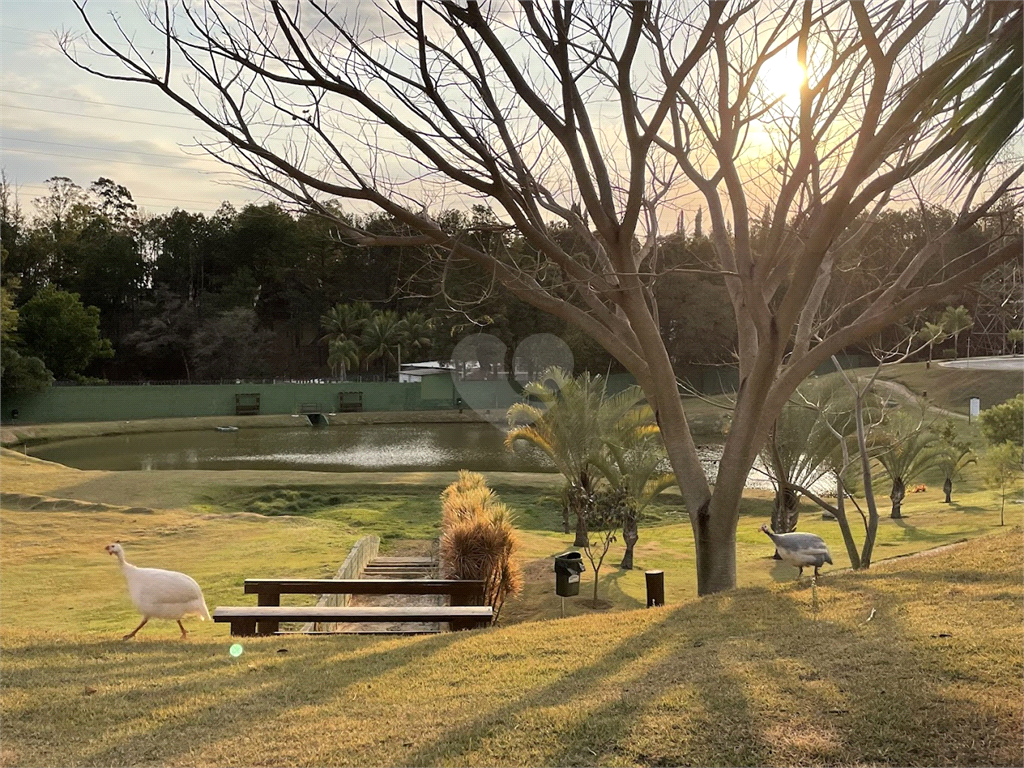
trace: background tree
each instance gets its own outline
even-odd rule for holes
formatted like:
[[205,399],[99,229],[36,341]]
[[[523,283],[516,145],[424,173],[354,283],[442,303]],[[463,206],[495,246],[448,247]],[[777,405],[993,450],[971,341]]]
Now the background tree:
[[[510,448],[522,440],[541,449],[551,460],[566,482],[563,492],[563,526],[566,533],[570,531],[570,519],[575,516],[576,530],[574,546],[585,547],[587,542],[586,507],[593,498],[601,477],[601,466],[606,464],[606,443],[615,442],[617,431],[624,419],[631,425],[636,423],[630,413],[642,402],[643,394],[639,387],[634,386],[608,396],[606,378],[586,372],[574,377],[559,368],[550,368],[537,380],[524,385],[523,392],[526,402],[513,404],[508,410],[507,419],[511,428],[504,441]],[[540,402],[536,406],[530,400]]]
[[1018,446],[1024,445],[1024,394],[1020,394],[999,405],[986,409],[979,414],[979,424],[983,434],[990,443],[996,445],[1007,441]]
[[192,346],[192,354],[196,376],[201,380],[216,380],[265,376],[271,334],[260,327],[255,310],[247,308],[235,308],[202,322],[195,334]]
[[332,338],[329,342],[329,348],[328,363],[331,367],[332,373],[336,370],[340,370],[340,376],[343,381],[347,379],[347,371],[351,369],[357,369],[360,362],[360,351],[357,342],[351,338]]
[[937,465],[944,475],[943,489],[945,497],[944,502],[950,505],[953,486],[953,481],[966,466],[976,462],[976,458],[972,452],[970,443],[958,439],[955,425],[950,420],[939,426],[938,435],[938,450]]
[[1000,515],[1000,526],[1004,526],[1005,497],[1018,485],[1022,472],[1022,463],[1023,459],[1021,447],[1007,441],[991,447],[985,452],[983,460],[983,470],[986,483],[999,491],[1001,500]]
[[40,358],[57,379],[75,379],[80,377],[94,361],[105,359],[114,356],[110,341],[100,336],[100,317],[98,308],[84,306],[77,295],[45,286],[19,309],[19,333],[27,349]]
[[18,333],[19,313],[13,306],[13,299],[7,288],[0,286],[0,388],[4,394],[39,391],[46,388],[54,379],[40,358],[22,354],[20,337]]
[[1011,353],[1015,354],[1018,347],[1024,340],[1024,330],[1018,328],[1009,330],[1006,335],[1006,342],[1010,345]]
[[389,310],[373,312],[364,326],[360,340],[360,345],[364,351],[364,360],[368,364],[380,358],[382,365],[382,379],[386,381],[388,370],[387,366],[388,362],[397,363],[396,352],[405,339],[405,329],[397,313]]
[[891,493],[891,519],[901,519],[901,504],[905,497],[907,485],[913,482],[929,469],[938,465],[942,456],[936,445],[936,435],[919,420],[915,422],[904,416],[889,417],[883,429],[876,431],[877,460],[892,482]]
[[163,288],[155,290],[152,301],[142,303],[147,316],[139,322],[139,327],[124,339],[124,345],[134,350],[144,362],[144,369],[151,374],[158,372],[156,378],[180,379],[183,371],[185,380],[192,382],[192,354],[193,338],[200,322],[196,306]]
[[961,333],[969,329],[973,326],[974,322],[969,312],[965,306],[961,305],[956,307],[946,307],[941,316],[941,325],[946,335],[954,337],[954,355],[958,358],[958,338]]
[[658,429],[649,406],[640,406],[628,411],[613,427],[613,433],[603,440],[604,450],[597,460],[597,465],[609,486],[628,494],[628,503],[622,504],[622,534],[626,550],[618,567],[627,570],[633,569],[635,546],[639,539],[639,523],[644,509],[665,490],[675,485],[675,476],[671,472]]
[[927,345],[928,351],[928,359],[925,367],[930,368],[932,360],[934,345],[942,342],[947,336],[946,330],[942,322],[926,322],[923,327],[918,333],[918,337]]
[[[109,78],[149,84],[195,116],[224,143],[218,154],[264,187],[330,217],[351,242],[398,248],[429,245],[440,258],[466,258],[522,300],[586,332],[635,376],[653,408],[694,529],[699,594],[734,587],[736,530],[744,482],[779,413],[798,385],[833,355],[954,293],[1020,253],[1022,239],[1011,223],[991,227],[972,250],[946,259],[945,248],[990,215],[1024,169],[987,161],[949,191],[958,212],[943,234],[904,254],[873,289],[850,298],[840,324],[821,305],[832,279],[848,273],[858,245],[889,198],[933,185],[956,165],[959,151],[983,127],[994,92],[985,88],[1006,78],[1002,55],[988,55],[994,41],[1018,37],[1023,12],[1018,4],[928,4],[907,15],[877,4],[686,5],[653,2],[611,5],[525,3],[498,15],[477,3],[426,2],[382,10],[389,32],[348,25],[321,5],[248,4],[244,15],[208,5],[200,15],[153,10],[148,19],[166,42],[148,54],[134,46],[123,17],[106,34],[78,1],[99,58],[74,51],[78,38],[68,35],[63,47],[79,65]],[[683,183],[706,204],[716,269],[724,279],[736,324],[740,393],[713,491],[704,475],[660,327],[653,286],[662,272],[658,259],[659,213]],[[432,217],[428,203],[443,191],[482,199],[533,248],[481,247],[468,230],[452,233]],[[400,223],[408,235],[356,225],[327,204],[330,197],[376,207]],[[794,57],[807,74],[793,102],[776,93],[763,76],[776,56]],[[573,230],[583,247],[568,253],[546,224],[554,217]],[[951,100],[942,89],[958,77],[978,85],[978,99]],[[337,118],[356,113],[366,130],[337,142]],[[761,242],[754,239],[752,221],[767,206]],[[1006,139],[1017,132],[1021,116],[1010,111]],[[278,142],[286,129],[295,142]]]
[[836,391],[843,386],[836,376],[807,381],[795,394],[793,400],[784,407],[773,428],[761,457],[775,487],[775,495],[771,523],[774,533],[788,533],[796,530],[799,512],[800,487],[810,488],[832,471],[837,446],[835,437],[828,420],[834,416],[834,411],[829,402],[837,396]]

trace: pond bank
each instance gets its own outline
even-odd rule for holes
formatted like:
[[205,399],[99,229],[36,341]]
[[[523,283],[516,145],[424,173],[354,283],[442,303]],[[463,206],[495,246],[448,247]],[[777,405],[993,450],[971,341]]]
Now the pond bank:
[[[11,448],[73,438],[210,429],[223,426],[236,426],[240,428],[277,428],[294,426],[297,420],[307,418],[299,415],[281,414],[246,416],[215,416],[117,421],[26,424],[10,424],[0,428],[0,446]],[[462,423],[482,423],[490,419],[504,423],[504,411],[494,410],[481,413],[466,408],[463,412],[456,410],[419,411],[389,411],[329,414],[327,419],[335,425]]]

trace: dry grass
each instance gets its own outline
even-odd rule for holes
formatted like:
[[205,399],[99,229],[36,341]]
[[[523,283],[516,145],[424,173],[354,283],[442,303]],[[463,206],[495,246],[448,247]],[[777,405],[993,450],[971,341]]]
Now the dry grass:
[[[238,660],[228,655],[229,638],[201,636],[186,643],[154,635],[126,644],[66,625],[52,609],[48,628],[24,626],[25,607],[48,602],[53,587],[40,579],[25,587],[22,601],[4,604],[1,668],[2,765],[817,765],[1021,765],[1022,589],[1020,528],[940,552],[883,564],[867,573],[833,573],[818,587],[820,612],[812,613],[810,589],[790,583],[742,590],[680,605],[432,637],[380,640],[355,637],[253,639]],[[5,555],[4,589],[20,569],[8,569]]]

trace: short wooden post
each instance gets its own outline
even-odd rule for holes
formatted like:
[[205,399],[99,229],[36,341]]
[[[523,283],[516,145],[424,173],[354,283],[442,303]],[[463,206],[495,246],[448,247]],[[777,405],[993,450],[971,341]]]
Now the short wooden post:
[[647,592],[647,607],[658,606],[665,605],[664,572],[661,570],[650,570],[645,572]]
[[[260,591],[258,594],[258,606],[269,606],[276,607],[280,606],[280,592],[274,592]],[[260,635],[271,635],[278,631],[279,627],[279,622],[272,620],[264,620],[258,622],[256,633]]]

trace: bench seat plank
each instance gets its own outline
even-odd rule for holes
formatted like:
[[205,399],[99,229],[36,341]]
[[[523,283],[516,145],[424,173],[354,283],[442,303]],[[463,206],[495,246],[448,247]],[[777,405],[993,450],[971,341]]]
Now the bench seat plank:
[[246,579],[244,583],[244,594],[359,594],[372,595],[393,594],[483,596],[484,582],[477,580],[401,579]]
[[[258,606],[254,607],[228,606],[215,608],[212,617],[214,622],[228,622],[231,626],[231,634],[238,636],[252,636],[257,634],[257,623],[272,622],[275,631],[279,622],[355,623],[362,622],[380,623],[397,622],[448,622],[454,630],[488,625],[493,617],[492,606],[406,606],[382,607]],[[269,629],[259,634],[273,634]]]
[[489,606],[401,606],[385,607],[379,606],[353,607],[285,606],[228,606],[214,608],[213,621],[224,622],[236,619],[272,619],[280,622],[303,621],[330,622],[380,622],[397,621],[420,622],[490,620],[494,610]]

